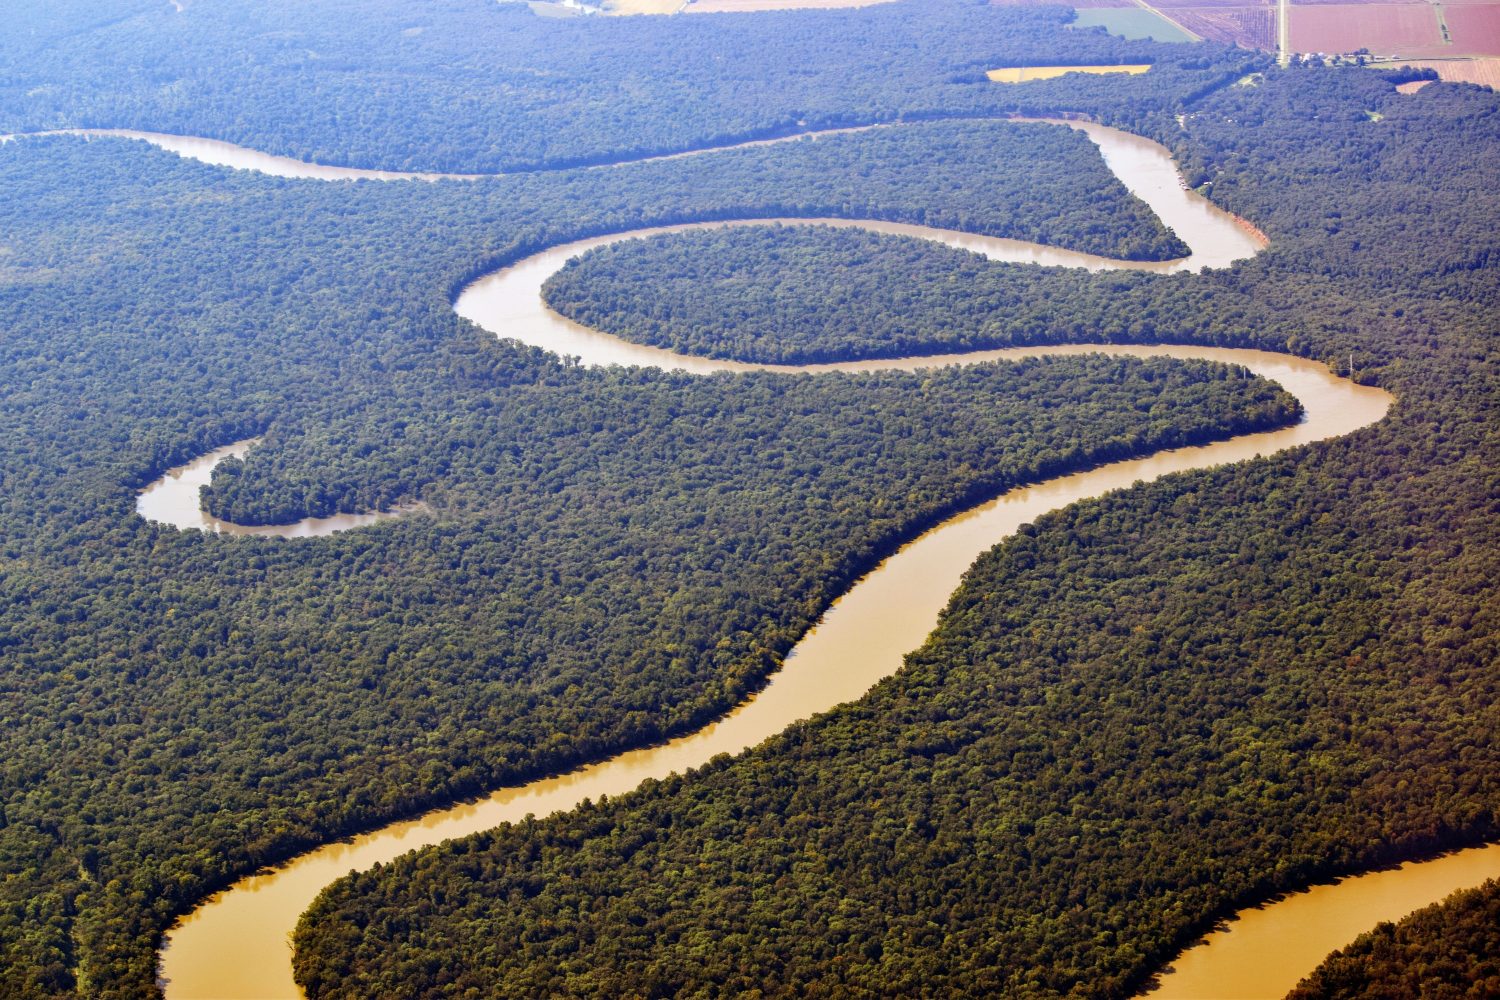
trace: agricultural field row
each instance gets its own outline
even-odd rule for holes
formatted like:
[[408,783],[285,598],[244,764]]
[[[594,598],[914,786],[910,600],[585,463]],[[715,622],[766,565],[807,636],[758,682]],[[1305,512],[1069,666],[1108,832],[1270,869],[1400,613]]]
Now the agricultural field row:
[[1339,3],[1292,6],[1291,45],[1298,52],[1344,53],[1364,49],[1376,55],[1436,56],[1500,55],[1500,4],[1367,4]]
[[[1290,10],[1290,45],[1295,53],[1343,54],[1365,50],[1374,56],[1437,59],[1500,55],[1500,3],[1493,0],[1380,0],[1376,2],[1351,2],[1347,0],[1294,0]],[[1100,26],[1129,38],[1151,37],[1161,41],[1181,41],[1199,38],[1269,51],[1276,49],[1278,8],[1272,0],[1153,0],[1149,11],[1126,0],[1077,0],[1080,27]],[[991,0],[1006,5],[1029,6],[1046,0]],[[1483,70],[1460,70],[1462,80]],[[708,0],[728,4],[735,0]]]

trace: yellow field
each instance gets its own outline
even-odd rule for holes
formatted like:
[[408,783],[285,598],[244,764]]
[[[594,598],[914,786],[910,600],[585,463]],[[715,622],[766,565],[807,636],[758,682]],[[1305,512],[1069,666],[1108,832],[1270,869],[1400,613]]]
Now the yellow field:
[[605,0],[603,7],[606,14],[617,15],[652,14],[674,14],[682,7],[684,0]]
[[1005,83],[1019,83],[1056,78],[1071,73],[1107,74],[1122,73],[1134,75],[1143,74],[1150,69],[1150,64],[1135,64],[1131,65],[1095,66],[1006,67],[988,71],[987,76],[991,81]]
[[690,0],[682,10],[686,13],[714,13],[816,8],[824,9],[869,6],[878,3],[890,2],[890,0]]

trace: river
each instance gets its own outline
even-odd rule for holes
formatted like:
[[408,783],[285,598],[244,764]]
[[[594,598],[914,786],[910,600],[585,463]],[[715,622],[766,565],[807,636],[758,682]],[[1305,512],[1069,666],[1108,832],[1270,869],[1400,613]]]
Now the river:
[[[1224,266],[1254,254],[1265,247],[1266,239],[1241,220],[1222,211],[1206,199],[1184,189],[1181,177],[1167,150],[1155,142],[1127,132],[1079,120],[1006,118],[993,120],[1059,124],[1084,132],[1098,147],[1107,165],[1135,195],[1151,206],[1163,223],[1194,250],[1188,260],[1159,263],[1124,262],[1075,254],[1056,261],[1053,248],[1010,241],[985,242],[985,238],[950,232],[948,240],[968,240],[952,244],[982,250],[991,244],[1009,244],[1014,255],[996,258],[1082,266],[1128,268],[1162,272]],[[322,165],[265,153],[219,140],[131,129],[65,129],[32,133],[28,135],[126,138],[143,141],[176,154],[210,164],[286,178],[329,181],[369,180],[474,181],[507,174],[405,172]],[[609,169],[750,148],[900,126],[896,124],[878,123],[845,127],[804,131],[784,136],[742,141],[709,148],[644,156],[580,169]],[[0,135],[0,144],[25,137],[18,134]]]
[[1491,844],[1388,870],[1376,871],[1286,896],[1270,904],[1240,911],[1234,920],[1173,960],[1172,971],[1161,975],[1159,988],[1144,995],[1149,1000],[1258,1000],[1284,996],[1332,951],[1342,948],[1380,921],[1395,921],[1458,890],[1475,886],[1490,878],[1500,877],[1500,844]]
[[[1304,404],[1306,418],[1294,427],[1119,463],[1021,488],[956,516],[910,542],[841,596],[790,653],[783,667],[758,695],[703,729],[657,747],[638,749],[557,777],[500,790],[481,801],[459,804],[314,850],[266,873],[246,878],[201,904],[168,932],[161,953],[161,982],[171,1000],[299,997],[290,969],[290,931],[317,893],[336,878],[424,846],[488,829],[502,822],[571,808],[585,798],[622,794],[646,780],[700,765],[720,753],[739,753],[797,721],[859,696],[900,667],[905,652],[921,643],[972,560],[1022,525],[1068,503],[1165,474],[1243,460],[1358,430],[1382,417],[1393,401],[1386,392],[1345,381],[1312,361],[1262,352],[1178,346],[1071,345],[785,369],[806,372],[930,367],[934,365],[1097,351],[1120,355],[1201,358],[1239,364],[1281,384]],[[798,220],[925,236],[1001,259],[1095,268],[1127,266],[1166,271],[1222,266],[1264,247],[1264,237],[1183,188],[1167,152],[1152,142],[1110,129],[1067,121],[1088,133],[1118,176],[1194,249],[1186,260],[1139,266],[1024,244],[892,224],[837,220]],[[763,367],[687,357],[610,338],[558,317],[540,302],[539,286],[570,257],[592,246],[661,230],[645,230],[587,240],[542,252],[471,284],[454,304],[458,312],[495,333],[597,364],[639,364],[704,372]],[[1352,917],[1356,932],[1493,873],[1500,864],[1500,848],[1490,848],[1476,868],[1436,862],[1406,867],[1407,881],[1424,883],[1377,907],[1353,892],[1394,873],[1373,873],[1249,912],[1226,933],[1250,941],[1252,924],[1289,927],[1293,937],[1308,937],[1305,928],[1330,924],[1334,912]],[[1199,955],[1229,951],[1218,934],[1180,958],[1157,997],[1227,995],[1217,958],[1200,961]],[[1274,942],[1248,960],[1260,972],[1273,965],[1288,986],[1251,985],[1244,996],[1277,996],[1354,934],[1341,928],[1334,939],[1292,959]],[[201,520],[194,485],[177,493],[178,515],[156,517],[186,527],[233,531],[235,526]],[[318,527],[307,523],[254,531],[289,536],[314,533]],[[321,172],[282,174],[327,179]],[[764,224],[764,219],[711,224]],[[218,460],[204,455],[199,472]],[[1206,967],[1208,979],[1190,978]]]
[[[430,171],[401,171],[318,164],[264,152],[216,139],[134,129],[70,128],[0,135],[0,144],[29,136],[72,136],[86,138],[121,138],[142,141],[178,155],[212,165],[253,171],[271,176],[294,179],[328,181],[475,181],[530,172],[522,171],[495,173],[461,173]],[[641,156],[637,158],[583,166],[574,169],[609,169],[641,163],[669,160],[741,148],[749,148],[888,127],[884,125],[864,125],[796,132],[786,135],[740,142],[711,148]]]
[[260,439],[251,438],[217,448],[183,465],[171,469],[139,493],[136,503],[136,513],[149,520],[165,523],[184,530],[193,529],[223,534],[288,538],[299,537],[319,537],[354,528],[366,526],[397,517],[414,509],[414,505],[391,511],[353,514],[341,514],[318,518],[306,518],[291,524],[277,525],[242,525],[219,519],[201,510],[200,489],[209,483],[213,468],[228,457],[243,458]]

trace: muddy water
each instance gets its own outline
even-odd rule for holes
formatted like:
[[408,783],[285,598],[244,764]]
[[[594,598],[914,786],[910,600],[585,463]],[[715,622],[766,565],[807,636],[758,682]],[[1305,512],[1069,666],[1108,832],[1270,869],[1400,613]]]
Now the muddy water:
[[[678,369],[697,374],[727,371],[771,370],[789,373],[887,369],[904,365],[891,360],[800,366],[745,363],[681,355],[666,349],[628,342],[567,319],[548,308],[541,298],[542,284],[572,258],[587,251],[626,239],[693,230],[773,224],[814,224],[925,238],[982,254],[996,260],[1101,269],[1159,269],[1185,266],[1185,261],[1165,265],[1112,262],[1105,258],[1018,241],[992,238],[914,225],[865,220],[779,218],[775,219],[722,221],[659,227],[577,241],[543,251],[467,285],[454,304],[459,315],[496,334],[563,355],[578,357],[590,364],[619,364]],[[905,367],[985,360],[997,355],[972,353],[907,361]]]
[[[422,846],[486,829],[503,821],[570,808],[584,798],[626,792],[648,777],[659,777],[704,763],[719,753],[737,753],[784,729],[788,724],[857,697],[900,667],[903,653],[923,641],[966,568],[987,548],[1043,513],[1080,499],[1172,472],[1237,461],[1352,430],[1381,418],[1391,401],[1385,393],[1347,383],[1312,362],[1261,352],[1165,347],[1105,347],[1110,354],[1197,357],[1242,364],[1282,384],[1302,401],[1308,417],[1296,427],[1203,447],[1166,452],[1017,490],[950,520],[902,549],[840,598],[795,649],[765,691],[709,727],[663,746],[638,750],[567,775],[501,791],[483,801],[449,808],[302,856],[272,874],[247,879],[206,903],[170,932],[161,970],[171,998],[295,997],[287,938],[300,914],[324,886],[353,869],[361,869]],[[990,352],[988,358],[1085,352],[1096,348],[1078,347]],[[920,359],[887,366],[919,368],[946,359]]]
[[[1047,119],[1003,119],[1067,125],[1084,132],[1099,148],[1106,163],[1131,192],[1151,206],[1161,220],[1194,250],[1190,261],[1147,265],[1114,265],[1160,271],[1221,267],[1255,254],[1267,243],[1243,221],[1222,211],[1200,196],[1184,190],[1182,179],[1168,150],[1151,140],[1112,128],[1078,121]],[[265,153],[217,140],[127,129],[67,129],[33,134],[120,137],[145,141],[169,151],[210,164],[254,171],[280,177],[313,180],[476,180],[495,175],[430,172],[403,172],[328,166]],[[802,132],[789,136],[730,144],[603,165],[595,169],[605,169],[780,143],[815,140],[821,137],[898,126],[879,124]],[[1070,266],[1090,266],[1088,255],[1074,255],[1073,260],[1053,261]],[[3,135],[0,144],[19,136]]]
[[[459,173],[428,171],[397,171],[324,165],[266,153],[220,140],[131,129],[59,129],[32,133],[0,135],[0,144],[26,135],[124,138],[143,141],[167,151],[212,165],[252,171],[283,178],[325,181],[369,180],[374,181],[473,181],[512,175],[505,173]],[[870,125],[803,132],[781,137],[748,141],[717,147],[651,156],[580,169],[605,169],[707,154],[733,149],[755,147],[869,130],[886,126]]]
[[1241,911],[1234,921],[1173,961],[1173,971],[1162,976],[1159,989],[1142,995],[1148,1000],[1268,1000],[1285,996],[1299,981],[1314,970],[1330,952],[1343,947],[1381,921],[1395,921],[1458,890],[1475,886],[1490,878],[1500,877],[1500,844],[1493,844],[1390,870],[1369,873],[1334,884],[1320,885],[1262,907]]
[[[757,368],[812,372],[846,366],[764,366],[700,359],[618,340],[561,317],[540,300],[541,284],[571,258],[588,250],[623,239],[691,229],[773,223],[810,223],[921,237],[982,254],[992,260],[1100,270],[1130,269],[1164,274],[1222,267],[1252,256],[1266,245],[1265,239],[1246,223],[1185,188],[1169,152],[1157,143],[1108,127],[1070,121],[1058,122],[1083,131],[1098,147],[1106,163],[1132,193],[1146,203],[1192,250],[1186,259],[1162,262],[1128,262],[1036,244],[913,225],[869,220],[783,218],[704,223],[652,228],[582,240],[543,251],[466,286],[454,306],[459,314],[499,335],[598,364],[612,363],[677,368],[696,373]],[[891,362],[869,362],[864,368],[889,368]],[[984,355],[967,355],[964,360],[985,360]]]
[[[540,296],[543,283],[569,260],[587,251],[626,239],[693,230],[773,224],[813,224],[924,238],[982,254],[992,260],[1100,270],[1139,270],[1157,272],[1193,270],[1205,265],[1204,257],[1216,259],[1225,255],[1192,255],[1184,260],[1158,263],[1113,261],[1107,258],[1035,244],[907,224],[868,220],[776,218],[772,219],[720,221],[658,227],[576,241],[541,252],[471,283],[455,301],[456,312],[497,335],[595,364],[619,364],[678,369],[698,374],[728,371],[766,370],[795,373],[913,368],[998,359],[1007,356],[1002,350],[895,360],[888,359],[804,366],[747,363],[681,355],[669,350],[628,342],[567,319],[547,307]],[[1221,228],[1234,242],[1252,240],[1230,216],[1210,222],[1204,228]]]
[[[265,153],[219,140],[128,129],[63,129],[31,133],[39,136],[68,135],[86,137],[110,137],[140,140],[185,157],[213,165],[253,171],[277,177],[328,181],[339,180],[475,180],[483,175],[385,171],[322,165]],[[0,137],[0,142],[18,137],[10,135]]]
[[287,538],[319,537],[392,519],[409,512],[415,507],[391,511],[360,514],[344,514],[321,518],[308,518],[286,525],[240,525],[213,517],[202,510],[199,491],[209,483],[213,468],[228,457],[242,458],[260,439],[248,439],[227,445],[205,454],[184,465],[171,469],[141,492],[137,497],[136,510],[144,518],[185,530],[193,529],[226,534]]
[[[755,745],[801,719],[857,697],[901,666],[903,654],[924,640],[963,573],[979,554],[1048,510],[1167,473],[1233,462],[1352,431],[1382,418],[1392,400],[1387,394],[1341,380],[1317,364],[1276,354],[1188,347],[1092,347],[1083,345],[817,367],[811,370],[890,368],[915,369],[951,363],[1097,351],[1136,356],[1166,355],[1238,363],[1283,385],[1303,402],[1307,418],[1295,427],[1207,446],[1166,452],[1019,489],[955,517],[905,546],[841,597],[796,647],[765,690],[717,722],[662,746],[637,750],[565,775],[499,791],[482,801],[454,806],[344,842],[324,846],[269,873],[248,878],[206,901],[169,932],[161,956],[162,983],[171,1000],[298,997],[290,968],[289,932],[320,890],[352,869],[363,869],[423,846],[487,829],[499,823],[571,808],[583,799],[626,792],[648,777],[661,777]],[[544,253],[470,286],[455,308],[492,331],[596,364],[630,363],[706,372],[750,367],[679,356],[588,333],[539,306],[539,285],[570,256],[602,239]],[[1191,258],[1160,267],[1165,270],[1212,266],[1250,255],[1261,243],[1240,224],[1184,192],[1163,150],[1143,141],[1104,142],[1106,159],[1172,226],[1195,249]],[[957,233],[952,241],[1011,258],[1088,267],[1120,265],[1018,244],[996,248]],[[912,228],[879,226],[883,231],[912,232]]]

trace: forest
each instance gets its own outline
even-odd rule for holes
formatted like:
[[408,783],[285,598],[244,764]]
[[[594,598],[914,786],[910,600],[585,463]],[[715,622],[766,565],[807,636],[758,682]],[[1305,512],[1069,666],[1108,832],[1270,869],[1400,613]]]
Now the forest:
[[[31,0],[12,12],[0,49],[0,133],[67,127],[132,128],[210,137],[311,161],[363,167],[487,172],[617,161],[732,141],[872,122],[1067,109],[1113,122],[1238,78],[1261,57],[1235,49],[1126,41],[1097,30],[1060,30],[1073,16],[1063,8],[998,9],[973,0],[928,0],[814,14],[792,11],[705,18],[542,19],[520,4],[478,0],[435,0],[419,5],[338,0],[213,0],[180,17],[162,0]],[[989,83],[984,71],[1007,65],[1151,63],[1151,71],[1122,84],[1078,77],[1017,88]]]
[[[906,537],[1004,486],[1114,457],[1296,419],[1287,396],[1220,366],[1091,358],[828,378],[593,370],[494,338],[453,315],[451,297],[471,279],[539,248],[592,234],[695,219],[821,215],[913,221],[1157,259],[1179,254],[1175,239],[1107,177],[1088,141],[1059,127],[948,120],[1015,111],[1086,113],[1166,142],[1203,189],[1268,232],[1273,249],[1232,269],[1166,279],[981,265],[936,250],[788,230],[808,265],[769,289],[771,244],[713,246],[751,274],[743,348],[695,320],[690,348],[785,356],[1095,337],[1265,346],[1347,364],[1401,399],[1388,420],[1345,441],[1133,489],[1054,515],[980,562],[933,640],[868,699],[801,726],[751,753],[586,809],[430,850],[336,886],[298,932],[298,974],[314,996],[851,989],[1121,995],[1227,909],[1316,876],[1496,836],[1496,656],[1495,224],[1500,117],[1492,93],[1442,84],[1405,97],[1376,72],[1270,69],[1251,52],[1130,42],[1066,28],[1063,10],[1014,11],[941,0],[850,13],[561,22],[476,3],[316,5],[216,4],[24,4],[0,41],[0,132],[95,124],[204,134],[332,163],[529,172],[470,184],[304,183],[210,168],[120,139],[28,138],[0,144],[0,929],[0,993],[20,998],[153,996],[160,933],[208,892],[310,844],[691,728],[753,691],[836,593]],[[133,516],[134,492],[174,463],[251,434],[265,443],[214,479],[213,509],[260,522],[423,499],[430,512],[326,539],[287,542],[183,533]],[[861,255],[910,316],[900,328],[856,312],[859,343],[821,325],[814,273]],[[611,169],[548,170],[828,125],[903,120],[902,127]],[[997,88],[977,81],[986,65],[1150,61],[1149,74]],[[666,242],[625,251],[610,265],[671,301]],[[792,308],[808,336],[788,342],[756,312]],[[935,295],[944,268],[974,287],[968,299]],[[1266,71],[1260,86],[1230,87],[1248,64]]]
[[[1444,85],[1407,98],[1376,74],[1299,69],[1196,101],[1173,142],[1225,204],[1265,228],[1273,248],[1251,262],[1193,278],[1128,278],[1111,326],[1133,322],[1141,293],[1174,305],[1157,318],[1191,317],[1189,339],[1286,337],[1286,346],[1319,358],[1354,357],[1361,377],[1389,386],[1401,400],[1388,420],[1356,435],[1274,459],[1151,484],[1049,515],[975,565],[931,640],[867,698],[792,729],[749,753],[599,804],[416,853],[346,880],[323,896],[297,930],[297,974],[312,997],[347,997],[400,988],[417,995],[779,995],[1124,996],[1223,913],[1314,879],[1497,836],[1497,710],[1495,353],[1497,108],[1491,93]],[[723,270],[762,276],[776,253],[842,266],[862,238],[771,230],[628,244],[602,268],[630,269],[649,297],[664,260],[694,241],[735,255]],[[732,290],[751,329],[771,329],[781,304],[817,321],[827,316],[792,276],[784,286]],[[945,331],[946,304],[917,284],[911,329]],[[1040,272],[1013,279],[1033,293],[1062,292],[1078,275]],[[734,353],[732,330],[706,349]],[[1449,961],[1482,970],[1483,951]],[[1005,315],[991,318],[994,342],[1004,340]]]
[[[1213,366],[1086,360],[813,380],[773,375],[704,380],[634,370],[589,371],[495,340],[454,317],[448,297],[473,275],[540,246],[610,229],[759,210],[926,220],[1106,248],[1123,243],[1177,253],[1154,219],[1102,174],[1096,151],[1075,134],[1052,126],[936,123],[623,169],[536,174],[468,185],[307,184],[211,169],[123,140],[26,139],[0,145],[4,252],[3,613],[0,660],[4,678],[3,993],[16,996],[139,996],[153,991],[154,947],[167,922],[207,891],[299,847],[466,794],[662,737],[720,712],[758,684],[833,595],[883,553],[947,512],[1015,482],[1125,453],[1282,423],[1296,416],[1281,392]],[[236,518],[269,521],[420,496],[434,513],[363,532],[289,544],[182,533],[132,517],[133,492],[167,467],[217,444],[257,433],[266,443],[216,481],[211,504]],[[933,191],[915,166],[937,156],[970,186]],[[993,159],[996,143],[1016,149],[1015,163]]]

